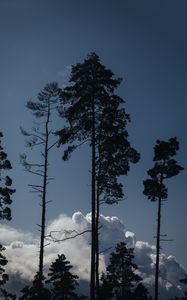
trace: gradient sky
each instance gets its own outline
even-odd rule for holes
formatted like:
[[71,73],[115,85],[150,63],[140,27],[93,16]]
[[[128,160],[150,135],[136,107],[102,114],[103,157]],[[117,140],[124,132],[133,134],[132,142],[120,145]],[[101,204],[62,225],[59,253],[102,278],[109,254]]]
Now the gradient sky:
[[[122,179],[127,199],[118,205],[102,206],[102,213],[106,215],[116,215],[123,220],[128,230],[135,232],[138,239],[155,243],[154,236],[156,229],[156,204],[150,203],[142,193],[143,189],[142,181],[147,178],[146,171],[152,167],[153,147],[157,139],[167,139],[174,136],[178,137],[180,144],[180,149],[177,159],[185,169],[187,162],[186,156],[187,150],[185,118],[187,111],[187,86],[186,82],[187,74],[187,4],[186,0],[161,0],[157,1],[147,0],[118,0],[114,1],[100,0],[66,0],[0,0],[0,129],[4,134],[4,146],[14,167],[11,174],[16,190],[12,207],[13,220],[9,224],[14,227],[37,232],[37,228],[35,224],[40,222],[40,211],[37,197],[29,192],[27,184],[35,182],[33,176],[25,173],[19,163],[19,154],[25,152],[24,140],[19,131],[20,124],[27,129],[31,128],[33,118],[25,106],[27,100],[35,97],[45,84],[57,80],[61,86],[66,83],[68,66],[83,61],[87,54],[94,51],[99,55],[102,63],[112,70],[116,76],[124,79],[118,92],[126,101],[126,110],[131,115],[132,121],[128,127],[131,144],[141,153],[141,160],[137,165],[132,167],[128,176]],[[49,200],[53,200],[48,209],[47,219],[52,220],[62,213],[70,215],[78,210],[86,213],[90,211],[90,154],[87,149],[83,148],[74,154],[69,162],[61,161],[62,149],[55,149],[51,155],[51,163],[50,174],[56,178],[49,188]],[[187,196],[186,169],[178,177],[168,180],[169,195],[168,200],[163,207],[162,234],[166,233],[173,242],[163,243],[162,247],[164,252],[175,255],[187,270],[186,254],[187,246],[186,232],[187,224]],[[54,130],[62,127],[62,120],[56,117],[54,124]],[[32,154],[36,159],[38,154]]]

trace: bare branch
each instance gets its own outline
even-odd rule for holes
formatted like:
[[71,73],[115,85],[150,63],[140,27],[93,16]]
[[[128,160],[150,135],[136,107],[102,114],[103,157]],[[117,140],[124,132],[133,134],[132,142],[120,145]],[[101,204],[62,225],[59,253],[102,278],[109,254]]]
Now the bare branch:
[[58,140],[55,142],[47,149],[48,151],[56,145],[59,141]]
[[43,187],[41,185],[29,184],[28,185],[28,186],[41,188]]
[[31,167],[44,167],[44,164],[33,164],[29,163],[27,164]]
[[37,175],[41,177],[45,176],[41,174],[40,173],[29,170],[26,170],[26,171],[35,175]]
[[37,192],[42,193],[44,191],[36,187],[32,186],[33,191],[30,192]]
[[[89,232],[90,234],[91,230],[87,230],[80,232],[75,231],[77,230],[71,230],[69,231],[70,230],[64,232],[65,236],[65,238],[61,239],[56,239],[52,234],[56,232],[58,233],[61,231],[51,231],[50,234],[45,237],[45,239],[50,241],[57,242],[61,242],[71,239],[75,238]],[[72,236],[69,236],[69,237],[66,235],[70,234],[74,233],[76,233]]]

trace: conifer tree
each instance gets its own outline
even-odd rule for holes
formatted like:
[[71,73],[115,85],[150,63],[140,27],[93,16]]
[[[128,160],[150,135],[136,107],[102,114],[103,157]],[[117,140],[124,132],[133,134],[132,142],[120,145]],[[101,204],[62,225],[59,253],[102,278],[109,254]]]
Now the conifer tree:
[[155,162],[154,167],[147,172],[150,178],[144,181],[144,189],[143,193],[147,196],[149,200],[158,202],[157,220],[156,251],[156,257],[155,280],[155,291],[154,300],[158,300],[159,295],[158,291],[159,269],[160,242],[161,233],[161,206],[163,202],[167,200],[168,196],[168,191],[164,181],[170,178],[179,174],[183,169],[173,158],[176,154],[179,149],[179,143],[176,137],[170,139],[167,141],[163,141],[157,140],[154,149],[154,156],[153,161]]
[[58,255],[58,258],[50,266],[48,275],[49,279],[45,282],[51,284],[51,294],[52,300],[73,300],[78,299],[78,298],[75,292],[76,287],[78,284],[78,276],[71,273],[71,271],[70,271],[72,267],[70,264],[70,262],[66,260],[66,258],[64,254]]
[[[4,151],[3,147],[2,146],[1,140],[3,136],[2,132],[0,132],[0,220],[6,220],[10,221],[11,219],[11,210],[9,206],[11,205],[12,201],[11,196],[15,193],[15,189],[10,188],[12,184],[12,180],[8,175],[4,176],[4,172],[8,171],[8,170],[12,169],[12,167],[7,155]],[[4,249],[5,251],[5,246],[4,248],[0,243],[0,286],[1,286],[6,283],[8,279],[8,275],[5,272],[4,266],[6,266],[7,262],[8,262],[6,258],[3,254]]]
[[2,297],[0,299],[9,300],[16,300],[17,299],[16,295],[13,294],[8,292],[4,289],[1,289],[0,297]]
[[102,284],[100,289],[100,293],[101,299],[108,299],[108,300],[112,299],[121,300],[125,299],[132,300],[140,299],[149,300],[148,293],[147,289],[140,283],[141,277],[136,273],[137,265],[133,261],[134,259],[133,248],[128,248],[124,242],[121,242],[117,244],[115,252],[111,253],[110,262],[106,270],[106,274],[103,274],[101,280],[102,280]]
[[122,186],[116,178],[127,173],[129,169],[129,162],[137,162],[139,158],[139,154],[130,145],[128,141],[128,134],[126,130],[126,126],[130,119],[123,106],[124,100],[115,94],[115,90],[121,82],[121,79],[115,79],[112,72],[101,64],[99,57],[94,52],[81,64],[77,64],[73,66],[69,81],[70,85],[65,88],[61,94],[61,101],[64,107],[60,112],[61,116],[67,121],[67,125],[62,130],[57,132],[60,138],[58,144],[70,143],[66,151],[65,149],[63,159],[68,160],[72,152],[81,144],[88,141],[91,148],[91,213],[92,217],[91,232],[91,270],[90,293],[90,299],[95,300],[95,289],[98,288],[98,259],[99,247],[98,239],[99,205],[101,202],[106,203],[113,203],[123,198]]
[[[22,295],[19,298],[19,300],[50,300],[51,298],[51,294],[49,289],[47,289],[42,283],[42,289],[41,286],[39,275],[39,271],[35,276],[33,281],[32,286],[25,286],[21,291]],[[45,278],[44,275],[42,279],[44,282]],[[39,294],[39,290],[41,288],[40,292]]]
[[26,146],[32,150],[33,148],[37,147],[39,153],[41,158],[40,162],[33,162],[35,163],[28,162],[26,154],[22,154],[20,157],[21,162],[24,166],[25,170],[39,177],[42,183],[30,184],[30,186],[34,192],[38,193],[41,199],[41,221],[40,228],[41,232],[40,241],[39,266],[38,279],[39,283],[38,285],[39,289],[38,291],[40,300],[40,292],[42,288],[43,268],[44,260],[45,234],[46,220],[47,191],[47,186],[51,179],[48,175],[49,159],[49,154],[54,145],[55,145],[53,131],[51,127],[52,117],[53,110],[56,110],[58,98],[59,90],[57,83],[51,83],[46,85],[42,91],[38,94],[37,101],[28,100],[26,107],[31,110],[32,113],[37,120],[42,120],[39,122],[35,122],[31,132],[28,132],[22,128],[21,129],[22,134],[27,138],[26,142]]
[[101,119],[100,129],[98,143],[98,153],[96,163],[96,235],[96,281],[97,299],[99,299],[99,252],[100,252],[99,245],[99,226],[100,204],[105,203],[110,204],[117,203],[123,199],[124,195],[123,190],[123,185],[116,179],[121,175],[126,175],[130,169],[130,163],[137,163],[139,159],[139,155],[136,150],[131,147],[128,138],[128,134],[126,130],[126,123],[130,120],[124,109],[119,107],[119,102],[108,103],[108,104],[103,110],[103,115]]
[[133,292],[132,299],[133,300],[152,300],[152,298],[153,297],[149,296],[148,289],[141,283],[139,283]]
[[0,189],[0,219],[2,220],[4,219],[10,221],[11,219],[11,210],[9,207],[9,206],[12,202],[11,196],[15,191],[15,189],[11,189],[10,187],[12,184],[12,179],[8,176],[3,176],[3,171],[6,171],[12,169],[12,168],[11,164],[7,157],[7,155],[3,150],[3,148],[1,144],[1,140],[3,136],[2,132],[0,132],[0,184],[1,182]]

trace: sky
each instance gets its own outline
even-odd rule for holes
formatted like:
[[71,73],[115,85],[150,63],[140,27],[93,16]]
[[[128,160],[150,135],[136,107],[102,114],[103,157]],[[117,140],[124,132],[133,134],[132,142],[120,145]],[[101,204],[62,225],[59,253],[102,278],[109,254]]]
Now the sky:
[[[1,39],[0,50],[0,129],[4,134],[3,145],[13,165],[13,169],[10,173],[16,190],[12,207],[12,221],[8,224],[16,230],[23,230],[37,234],[37,225],[40,221],[40,209],[36,195],[29,192],[28,183],[35,183],[35,178],[25,172],[19,162],[19,154],[29,151],[25,148],[24,138],[20,133],[20,125],[27,129],[32,128],[33,115],[24,106],[29,99],[35,100],[38,92],[49,82],[57,81],[61,87],[67,84],[69,70],[71,65],[83,61],[90,52],[97,52],[103,64],[112,70],[116,77],[122,77],[123,81],[117,92],[126,102],[125,107],[132,120],[128,127],[130,143],[141,153],[141,161],[136,165],[132,165],[129,175],[122,178],[126,200],[117,205],[102,207],[102,213],[106,216],[117,216],[124,223],[126,228],[135,233],[138,240],[142,240],[154,245],[155,241],[154,237],[156,230],[156,204],[149,201],[143,194],[143,180],[147,178],[147,170],[153,166],[153,147],[157,139],[165,140],[176,135],[180,143],[180,149],[176,159],[186,169],[175,178],[168,180],[169,197],[162,209],[162,232],[174,241],[162,243],[162,251],[168,255],[174,255],[181,264],[187,269],[186,252],[187,246],[186,233],[187,189],[186,180],[187,150],[185,116],[187,109],[186,95],[187,91],[186,79],[187,73],[187,23],[186,17],[187,9],[187,4],[185,0],[160,0],[156,1],[144,0],[89,1],[57,0],[32,0],[0,0],[0,35]],[[90,212],[90,153],[87,148],[83,147],[73,154],[69,162],[62,162],[63,149],[59,148],[52,150],[50,157],[50,173],[55,179],[49,186],[48,195],[51,202],[48,208],[47,217],[48,222],[57,219],[60,214],[65,214],[70,217],[77,211],[81,211],[85,215]],[[56,115],[52,127],[57,130],[63,127],[63,120]],[[39,159],[37,152],[32,151],[30,158],[35,160]]]

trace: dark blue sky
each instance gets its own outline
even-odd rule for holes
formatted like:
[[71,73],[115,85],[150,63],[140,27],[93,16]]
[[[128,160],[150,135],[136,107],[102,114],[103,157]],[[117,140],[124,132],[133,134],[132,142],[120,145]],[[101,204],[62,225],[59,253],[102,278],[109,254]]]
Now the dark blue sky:
[[[173,136],[178,136],[181,148],[177,158],[186,169],[187,162],[186,122],[187,104],[187,55],[187,4],[186,0],[165,0],[159,1],[143,0],[103,1],[41,0],[0,0],[0,99],[1,103],[0,118],[0,127],[5,136],[4,144],[14,167],[12,175],[17,192],[14,197],[12,226],[37,232],[35,224],[39,222],[39,210],[38,201],[29,191],[27,184],[34,182],[34,178],[24,172],[19,164],[19,154],[25,151],[23,138],[18,131],[20,125],[26,128],[32,128],[32,117],[25,107],[26,101],[31,98],[33,99],[46,83],[57,80],[61,86],[66,83],[66,67],[81,61],[93,50],[99,55],[103,64],[112,69],[116,76],[124,79],[118,92],[126,101],[126,108],[132,119],[128,127],[131,142],[140,152],[142,157],[140,163],[132,167],[131,171],[127,177],[123,179],[127,200],[118,205],[102,207],[103,214],[116,215],[122,219],[128,229],[134,231],[139,239],[155,243],[153,237],[155,233],[156,205],[149,202],[142,194],[143,187],[142,182],[146,177],[146,170],[152,166],[153,148],[156,139],[167,139]],[[56,179],[51,185],[49,191],[49,198],[53,200],[48,211],[48,220],[55,218],[60,213],[71,215],[74,211],[81,210],[84,214],[90,211],[89,188],[89,152],[83,148],[73,156],[71,161],[65,163],[61,161],[62,149],[55,149],[51,157],[51,173]],[[186,255],[187,246],[186,233],[187,223],[186,218],[187,206],[186,201],[187,197],[186,170],[182,174],[168,182],[169,192],[169,201],[163,206],[163,216],[162,231],[175,241],[163,245],[163,250],[176,256],[181,263],[187,268]],[[62,127],[62,119],[55,120],[54,128]]]

